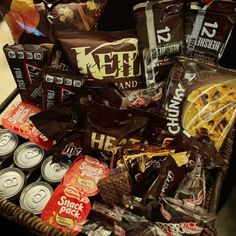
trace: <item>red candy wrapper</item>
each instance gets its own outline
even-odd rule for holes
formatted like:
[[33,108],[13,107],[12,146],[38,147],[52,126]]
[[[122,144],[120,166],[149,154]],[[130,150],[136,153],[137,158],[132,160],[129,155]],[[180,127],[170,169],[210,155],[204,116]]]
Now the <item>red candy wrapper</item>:
[[36,128],[33,124],[29,119],[29,117],[42,111],[38,108],[29,104],[22,102],[19,103],[14,105],[6,112],[2,119],[2,125],[6,128],[12,131],[26,139],[28,139],[32,142],[35,143],[46,150],[51,148],[53,146],[53,142],[50,140],[45,136],[38,130]]
[[79,156],[74,162],[70,168],[65,175],[62,182],[65,185],[70,185],[76,187],[79,191],[84,193],[87,196],[93,196],[97,194],[99,190],[98,189],[97,184],[99,180],[104,178],[109,174],[109,170],[106,164],[97,160],[97,159],[93,158],[89,156]]
[[91,205],[89,199],[80,192],[74,187],[70,186],[58,185],[54,193],[48,202],[43,211],[41,215],[42,220],[47,222],[52,225],[52,226],[61,230],[64,232],[69,233],[76,235],[80,232],[85,221],[91,209]]

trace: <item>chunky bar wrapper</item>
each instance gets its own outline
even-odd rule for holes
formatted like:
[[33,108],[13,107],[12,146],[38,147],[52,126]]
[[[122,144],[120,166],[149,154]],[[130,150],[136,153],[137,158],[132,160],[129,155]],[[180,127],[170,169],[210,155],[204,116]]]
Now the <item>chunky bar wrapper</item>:
[[221,67],[206,63],[206,61],[181,57],[179,57],[175,62],[170,74],[166,87],[165,94],[163,101],[162,111],[167,120],[167,127],[171,135],[175,136],[184,128],[194,137],[200,137],[206,135],[213,141],[218,152],[220,149],[228,133],[235,122],[236,106],[235,100],[236,96],[236,71],[225,69]]

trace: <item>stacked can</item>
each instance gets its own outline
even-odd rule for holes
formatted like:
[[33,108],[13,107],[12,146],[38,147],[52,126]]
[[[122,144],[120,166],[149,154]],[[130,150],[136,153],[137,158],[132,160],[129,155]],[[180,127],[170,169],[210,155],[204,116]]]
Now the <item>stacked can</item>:
[[6,165],[7,160],[11,160],[10,162],[12,163],[12,159],[14,152],[18,146],[19,140],[17,135],[5,129],[0,129],[0,160],[1,164],[0,179],[0,197],[11,199],[18,196],[22,190],[26,183],[26,178],[24,174],[21,170],[18,169],[13,167],[5,168],[2,166]]
[[53,193],[53,187],[60,182],[69,167],[71,163],[69,162],[52,163],[52,156],[50,156],[45,159],[45,153],[43,149],[34,143],[28,142],[20,143],[19,138],[16,134],[6,129],[0,129],[0,164],[1,168],[0,173],[0,196],[11,200],[18,199],[20,207],[35,214],[40,214],[41,212]]

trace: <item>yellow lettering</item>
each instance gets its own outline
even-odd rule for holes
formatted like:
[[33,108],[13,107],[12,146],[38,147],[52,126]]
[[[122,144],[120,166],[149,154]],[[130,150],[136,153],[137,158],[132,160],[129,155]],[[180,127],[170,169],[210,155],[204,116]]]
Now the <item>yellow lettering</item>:
[[[102,150],[103,148],[104,141],[105,139],[105,135],[103,134],[98,134],[94,132],[93,131],[91,138],[91,147],[93,148],[97,148]],[[98,147],[95,147],[95,144],[98,144]]]
[[107,136],[106,139],[104,147],[104,150],[109,150],[110,147],[114,145],[113,144],[111,141],[115,141],[117,139],[111,136]]

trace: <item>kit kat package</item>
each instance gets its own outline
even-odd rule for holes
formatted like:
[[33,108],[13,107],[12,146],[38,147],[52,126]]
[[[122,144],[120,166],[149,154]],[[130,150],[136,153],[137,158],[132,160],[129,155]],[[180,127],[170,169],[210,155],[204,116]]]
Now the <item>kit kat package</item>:
[[186,20],[186,48],[185,55],[188,56],[206,60],[216,63],[220,60],[223,55],[226,48],[231,35],[236,18],[236,10],[235,12],[236,5],[236,1],[222,1],[213,1],[208,5],[203,8],[199,8],[193,7],[188,12]]
[[122,90],[143,88],[143,79],[141,73],[141,69],[138,48],[138,40],[135,33],[130,31],[120,32],[103,32],[99,31],[95,32],[79,32],[75,31],[71,32],[65,32],[57,32],[57,37],[65,53],[72,68],[79,72],[81,74],[86,75],[96,84],[100,84],[107,81],[115,83]]
[[139,48],[142,59],[142,64],[146,79],[147,87],[159,81],[166,79],[173,62],[173,58],[181,53],[183,47],[184,35],[184,0],[178,0],[176,1],[150,1],[134,6],[134,16],[136,29],[139,42]]

